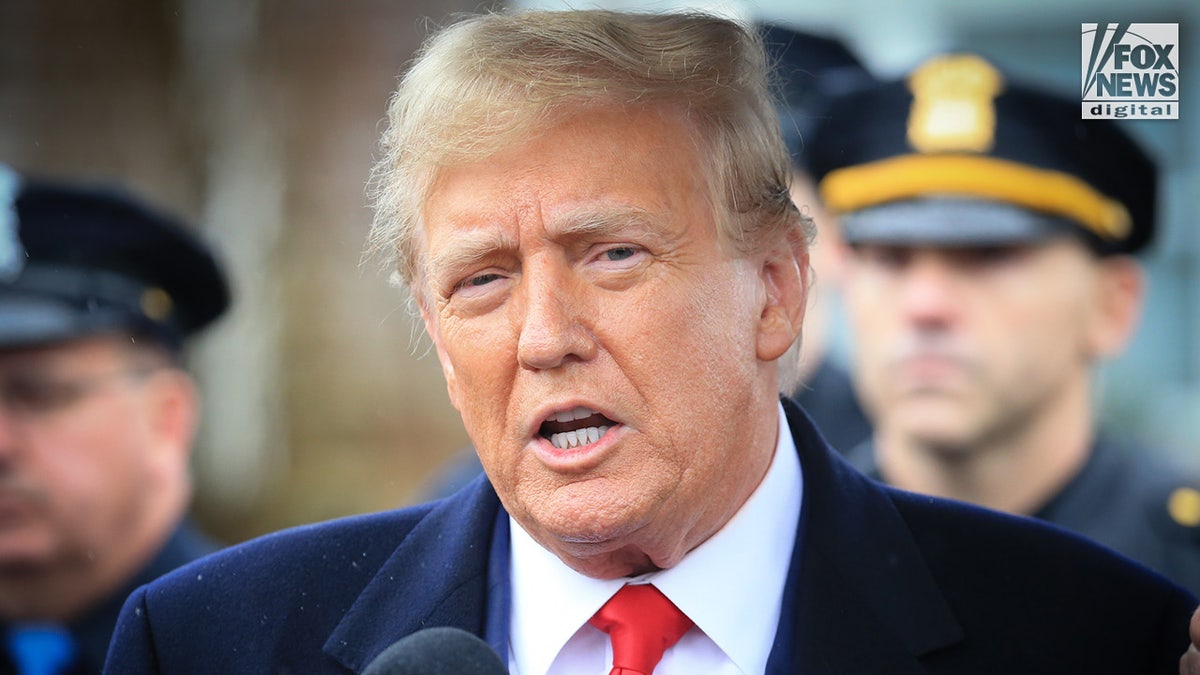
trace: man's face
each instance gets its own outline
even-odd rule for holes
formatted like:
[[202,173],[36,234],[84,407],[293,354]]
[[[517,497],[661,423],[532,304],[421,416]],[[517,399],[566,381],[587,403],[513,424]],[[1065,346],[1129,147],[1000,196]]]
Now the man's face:
[[1105,310],[1103,265],[1075,240],[1061,239],[1034,245],[948,248],[871,244],[858,244],[847,258],[846,301],[853,334],[854,377],[859,393],[875,420],[878,438],[898,438],[951,452],[963,452],[1000,439],[1061,412],[1065,400],[1088,395],[1088,369],[1113,341],[1110,318]]
[[80,340],[54,346],[0,351],[0,570],[9,571],[24,567],[83,566],[112,548],[129,544],[127,530],[141,526],[144,503],[153,488],[152,430],[141,380],[130,376],[130,361],[115,337]]
[[[613,577],[670,565],[721,527],[755,488],[769,464],[776,432],[774,363],[795,336],[802,309],[788,306],[796,326],[782,329],[774,306],[777,269],[762,256],[741,256],[720,242],[700,159],[686,127],[672,115],[593,108],[540,130],[538,135],[482,162],[443,170],[424,209],[422,311],[441,358],[451,397],[506,508],[538,541],[576,569],[595,577]],[[802,287],[787,301],[802,308]]]

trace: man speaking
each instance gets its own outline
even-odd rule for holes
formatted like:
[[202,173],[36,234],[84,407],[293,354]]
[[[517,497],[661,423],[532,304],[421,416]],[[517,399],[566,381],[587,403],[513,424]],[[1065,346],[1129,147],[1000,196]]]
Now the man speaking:
[[230,549],[136,592],[127,603],[106,666],[111,673],[361,672],[393,643],[424,629],[449,625],[481,637],[517,673],[1063,673],[1177,672],[1195,599],[1184,589],[1099,547],[1032,522],[879,487],[837,459],[802,411],[779,399],[779,359],[800,336],[809,281],[807,251],[812,226],[788,198],[788,161],[770,98],[763,49],[751,30],[710,15],[570,11],[501,13],[466,19],[435,35],[409,70],[392,101],[377,180],[375,245],[392,254],[435,346],[450,394],[487,474],[445,501],[286,531]]

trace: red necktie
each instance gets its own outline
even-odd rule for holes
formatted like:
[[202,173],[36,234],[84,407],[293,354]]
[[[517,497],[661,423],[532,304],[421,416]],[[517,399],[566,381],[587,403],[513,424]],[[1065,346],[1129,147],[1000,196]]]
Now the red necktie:
[[676,643],[694,623],[657,589],[650,584],[634,585],[626,584],[589,621],[592,625],[610,635],[613,646],[613,667],[609,675],[651,675],[667,649]]

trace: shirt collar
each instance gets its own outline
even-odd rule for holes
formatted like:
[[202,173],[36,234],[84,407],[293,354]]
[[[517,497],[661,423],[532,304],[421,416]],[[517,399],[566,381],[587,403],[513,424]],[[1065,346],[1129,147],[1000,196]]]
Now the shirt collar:
[[546,673],[563,646],[616,591],[627,582],[654,582],[744,673],[764,672],[780,616],[782,596],[792,556],[802,497],[802,474],[794,442],[780,404],[778,438],[772,462],[761,484],[727,524],[701,545],[687,554],[676,567],[631,579],[597,580],[577,573],[537,543],[511,517],[512,587],[511,658],[520,673]]

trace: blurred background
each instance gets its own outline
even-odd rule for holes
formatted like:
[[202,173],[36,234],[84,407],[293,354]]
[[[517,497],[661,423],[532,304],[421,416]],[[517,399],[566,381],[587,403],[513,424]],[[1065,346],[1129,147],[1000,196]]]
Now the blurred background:
[[[188,358],[204,389],[205,418],[195,458],[198,518],[207,530],[230,542],[294,524],[412,503],[438,468],[468,442],[447,397],[436,359],[380,264],[361,257],[371,217],[363,196],[388,96],[424,34],[462,12],[501,6],[460,0],[5,0],[0,3],[0,160],[24,172],[122,183],[161,207],[183,214],[219,246],[234,276],[234,310],[200,339]],[[1179,1],[1027,0],[969,4],[946,0],[758,0],[754,2],[575,2],[571,5],[656,9],[695,6],[753,20],[770,20],[842,38],[881,76],[896,76],[933,52],[965,47],[982,53],[1012,72],[1071,93],[1080,90],[1080,23],[1099,21],[1179,22],[1180,120],[1129,123],[1163,166],[1159,238],[1145,258],[1150,277],[1149,306],[1138,336],[1128,355],[1107,366],[1099,402],[1106,428],[1147,439],[1173,458],[1200,469],[1200,76],[1200,3]],[[566,3],[525,1],[517,5],[560,8]],[[839,331],[834,352],[845,354],[844,328]]]

